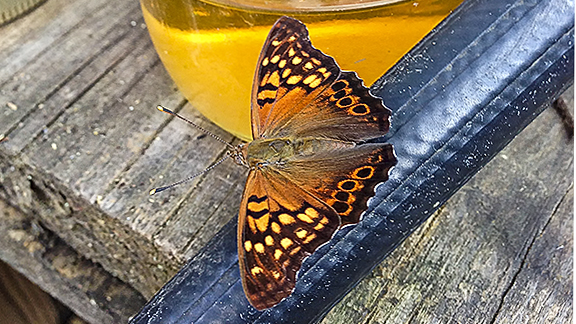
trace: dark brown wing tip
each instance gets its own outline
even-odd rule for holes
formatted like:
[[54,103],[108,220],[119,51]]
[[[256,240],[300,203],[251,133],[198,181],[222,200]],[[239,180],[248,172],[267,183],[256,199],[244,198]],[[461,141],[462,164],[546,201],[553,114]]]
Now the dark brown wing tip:
[[309,34],[308,29],[304,23],[294,18],[287,16],[282,16],[275,22],[271,30],[271,32],[278,29],[288,28],[293,30],[300,34],[302,38],[309,39]]
[[273,307],[279,303],[285,298],[289,296],[292,292],[292,289],[289,293],[281,292],[273,296],[267,296],[270,298],[259,298],[258,296],[252,295],[248,299],[251,305],[255,308],[260,311]]
[[296,26],[300,26],[305,29],[307,29],[304,23],[303,23],[299,20],[295,18],[287,16],[281,16],[275,23],[275,25],[284,24],[282,25]]
[[389,132],[390,122],[390,117],[392,112],[384,103],[381,97],[372,94],[369,87],[366,86],[363,79],[359,77],[355,71],[342,71],[341,78],[346,79],[351,82],[350,85],[353,89],[353,92],[361,96],[362,100],[373,110],[372,115],[375,119],[374,121],[378,124],[380,134],[377,135],[382,136]]
[[295,286],[293,281],[286,281],[282,289],[276,290],[272,290],[258,289],[254,286],[247,285],[243,285],[244,290],[247,298],[250,304],[255,308],[260,311],[273,307],[279,303],[284,299],[292,294]]

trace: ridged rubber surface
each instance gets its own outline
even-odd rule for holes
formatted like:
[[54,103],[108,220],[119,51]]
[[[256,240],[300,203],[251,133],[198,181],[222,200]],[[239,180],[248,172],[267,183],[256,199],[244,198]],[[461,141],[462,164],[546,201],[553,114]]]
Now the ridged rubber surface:
[[569,0],[530,1],[488,0],[484,1],[467,1],[461,6],[372,87],[373,93],[382,97],[386,105],[393,110],[392,128],[384,141],[394,144],[399,163],[393,170],[389,181],[377,187],[376,195],[371,201],[369,211],[358,225],[347,227],[337,233],[333,240],[306,259],[300,272],[294,293],[275,307],[263,312],[255,311],[245,298],[240,281],[237,262],[235,222],[231,222],[150,301],[130,323],[312,323],[318,321],[356,284],[365,276],[539,114],[545,104],[554,99],[573,82],[574,56],[574,2]]

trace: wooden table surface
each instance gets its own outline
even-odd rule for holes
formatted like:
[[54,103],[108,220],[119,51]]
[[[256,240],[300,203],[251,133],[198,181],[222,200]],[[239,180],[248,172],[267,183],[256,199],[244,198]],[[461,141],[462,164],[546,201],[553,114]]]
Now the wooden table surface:
[[[170,183],[207,167],[225,153],[226,147],[154,108],[158,103],[175,109],[234,145],[240,141],[216,127],[189,106],[167,75],[149,39],[137,1],[111,0],[50,0],[27,16],[0,28],[0,257],[91,323],[123,323],[228,221],[236,216],[246,171],[229,161],[190,183],[151,197],[147,193],[152,187]],[[327,316],[323,323],[566,323],[572,320],[573,182],[573,143],[555,110],[549,108],[373,272]],[[572,88],[564,96],[572,112],[573,101]]]

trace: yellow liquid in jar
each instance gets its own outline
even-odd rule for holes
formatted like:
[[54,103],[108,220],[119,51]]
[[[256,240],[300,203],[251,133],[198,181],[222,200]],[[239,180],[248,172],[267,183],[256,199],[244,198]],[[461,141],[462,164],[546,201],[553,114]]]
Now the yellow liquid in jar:
[[367,86],[375,81],[447,15],[460,4],[462,0],[439,0],[407,1],[360,10],[316,12],[283,12],[222,6],[195,0],[142,0],[142,10],[151,37],[162,62],[181,91],[191,104],[205,116],[224,129],[245,140],[251,140],[250,103],[252,85],[257,59],[272,24],[282,15],[296,17],[307,25],[313,46],[334,58],[342,69],[356,71]]

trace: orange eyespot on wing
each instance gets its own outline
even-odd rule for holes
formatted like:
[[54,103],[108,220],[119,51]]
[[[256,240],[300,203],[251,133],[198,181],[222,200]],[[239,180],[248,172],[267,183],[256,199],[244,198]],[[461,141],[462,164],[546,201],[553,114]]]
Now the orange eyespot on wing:
[[388,144],[375,147],[369,155],[365,156],[358,154],[356,156],[358,163],[356,167],[346,170],[337,175],[332,178],[329,185],[316,191],[317,195],[323,199],[327,204],[333,207],[341,218],[341,225],[354,224],[359,222],[362,214],[367,208],[368,201],[375,193],[375,188],[377,184],[386,181],[391,168],[396,164],[396,158],[391,145]]

